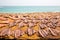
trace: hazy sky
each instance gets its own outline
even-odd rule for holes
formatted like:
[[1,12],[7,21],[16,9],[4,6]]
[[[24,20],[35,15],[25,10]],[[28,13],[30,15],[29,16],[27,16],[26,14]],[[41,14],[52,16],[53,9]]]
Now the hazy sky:
[[60,0],[0,0],[0,6],[60,6]]

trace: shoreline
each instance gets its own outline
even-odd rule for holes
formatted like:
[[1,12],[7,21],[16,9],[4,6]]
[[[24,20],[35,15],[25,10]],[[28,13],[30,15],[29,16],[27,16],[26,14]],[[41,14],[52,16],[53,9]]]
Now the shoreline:
[[1,15],[1,13],[8,14],[12,14],[10,13],[17,14],[22,14],[29,13],[27,14],[32,13],[60,13],[60,12],[0,12]]

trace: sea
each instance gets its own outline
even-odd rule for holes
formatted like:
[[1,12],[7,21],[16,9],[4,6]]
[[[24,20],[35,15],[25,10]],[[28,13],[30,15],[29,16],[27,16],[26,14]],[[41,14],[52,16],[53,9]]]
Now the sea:
[[20,12],[18,13],[23,12],[60,12],[60,6],[0,6],[0,12],[15,12],[17,13]]

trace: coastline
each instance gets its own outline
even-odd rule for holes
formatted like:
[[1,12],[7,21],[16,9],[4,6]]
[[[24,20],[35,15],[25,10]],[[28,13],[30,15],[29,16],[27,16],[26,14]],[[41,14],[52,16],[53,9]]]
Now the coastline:
[[16,14],[23,14],[28,13],[26,14],[31,13],[60,13],[60,12],[0,12],[0,14],[4,13],[5,14],[13,14],[11,13]]

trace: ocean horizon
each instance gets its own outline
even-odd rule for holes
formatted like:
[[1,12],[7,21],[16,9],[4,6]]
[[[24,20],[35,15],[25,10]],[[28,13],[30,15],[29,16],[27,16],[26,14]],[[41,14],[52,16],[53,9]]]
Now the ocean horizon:
[[0,6],[0,12],[60,12],[60,6]]

